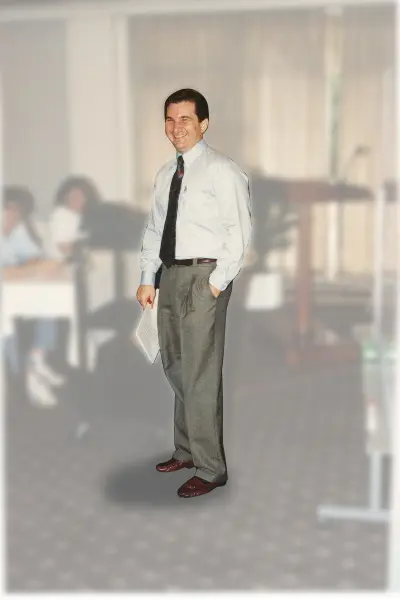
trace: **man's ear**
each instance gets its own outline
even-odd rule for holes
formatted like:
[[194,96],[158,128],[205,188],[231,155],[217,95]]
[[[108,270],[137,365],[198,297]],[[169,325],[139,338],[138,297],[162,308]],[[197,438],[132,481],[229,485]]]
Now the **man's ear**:
[[202,134],[204,134],[208,128],[209,122],[208,118],[204,119],[203,120],[200,124],[200,126]]

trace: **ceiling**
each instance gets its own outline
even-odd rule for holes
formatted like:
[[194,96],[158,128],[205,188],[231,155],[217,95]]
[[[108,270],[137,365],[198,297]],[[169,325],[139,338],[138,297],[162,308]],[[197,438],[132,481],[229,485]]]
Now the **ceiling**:
[[26,18],[37,20],[44,18],[59,17],[72,11],[86,12],[94,9],[107,13],[136,14],[170,14],[198,12],[219,11],[228,12],[276,9],[305,8],[331,8],[343,6],[360,6],[375,5],[384,8],[389,5],[395,4],[396,0],[0,0],[0,21],[18,20]]
[[[66,4],[85,5],[99,3],[103,5],[107,5],[111,8],[114,4],[122,4],[116,0],[88,0],[0,0],[0,7],[27,7],[44,6],[48,7],[60,4]],[[326,0],[326,3],[322,0],[294,0],[261,0],[260,4],[264,4],[266,8],[270,5],[274,5],[281,4],[283,9],[286,6],[295,4],[299,6],[303,5],[306,6],[312,4],[325,4],[328,6],[340,5],[341,4],[346,5],[350,4],[354,5],[373,4],[381,5],[395,3],[396,0],[342,0]],[[159,0],[155,2],[149,2],[145,0],[127,0],[123,3],[130,6],[149,3],[161,5],[168,0]],[[235,5],[238,0],[216,0],[215,4],[219,5],[223,4]],[[186,0],[187,4],[200,5],[207,2],[203,0]]]

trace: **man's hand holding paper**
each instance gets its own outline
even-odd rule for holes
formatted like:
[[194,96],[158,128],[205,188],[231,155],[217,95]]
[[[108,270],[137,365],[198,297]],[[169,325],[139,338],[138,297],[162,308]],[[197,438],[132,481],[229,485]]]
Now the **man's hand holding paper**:
[[153,309],[156,292],[155,287],[151,285],[142,285],[138,287],[136,298],[144,310],[149,303]]
[[139,287],[137,294],[137,299],[142,306],[143,310],[136,329],[134,335],[140,346],[151,363],[154,363],[159,353],[159,345],[157,321],[157,300],[156,291],[153,286],[144,285]]

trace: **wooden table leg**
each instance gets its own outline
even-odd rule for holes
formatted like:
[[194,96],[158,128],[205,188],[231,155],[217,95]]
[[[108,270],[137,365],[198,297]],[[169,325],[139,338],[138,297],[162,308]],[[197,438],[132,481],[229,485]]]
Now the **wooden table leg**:
[[296,287],[296,320],[294,344],[286,351],[286,358],[289,364],[296,366],[313,366],[317,367],[323,365],[343,363],[357,360],[359,356],[358,346],[352,341],[347,341],[330,344],[318,338],[317,331],[312,313],[313,297],[312,243],[312,197],[298,198],[297,204],[299,217],[298,229]]
[[296,284],[296,329],[295,334],[301,346],[310,341],[312,336],[312,289],[313,285],[312,278],[312,207],[310,202],[306,200],[297,204],[299,217],[298,230],[297,257]]
[[359,349],[357,344],[351,339],[344,340],[336,339],[326,335],[326,330],[322,323],[317,325],[312,314],[313,299],[312,238],[312,210],[315,203],[326,200],[326,189],[320,185],[308,184],[302,185],[292,181],[288,188],[288,200],[297,206],[299,219],[298,224],[297,260],[295,292],[295,315],[296,321],[292,343],[286,347],[286,357],[287,363],[293,366],[317,366],[344,363],[359,359]]

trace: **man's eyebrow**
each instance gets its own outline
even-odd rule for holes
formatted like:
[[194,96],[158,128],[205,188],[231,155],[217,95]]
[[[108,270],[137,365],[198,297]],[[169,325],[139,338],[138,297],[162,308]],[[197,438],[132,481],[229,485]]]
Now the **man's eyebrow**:
[[[192,119],[192,117],[188,115],[183,115],[179,117],[178,116],[177,120],[182,119]],[[166,119],[168,121],[174,121],[173,117],[167,116]]]

